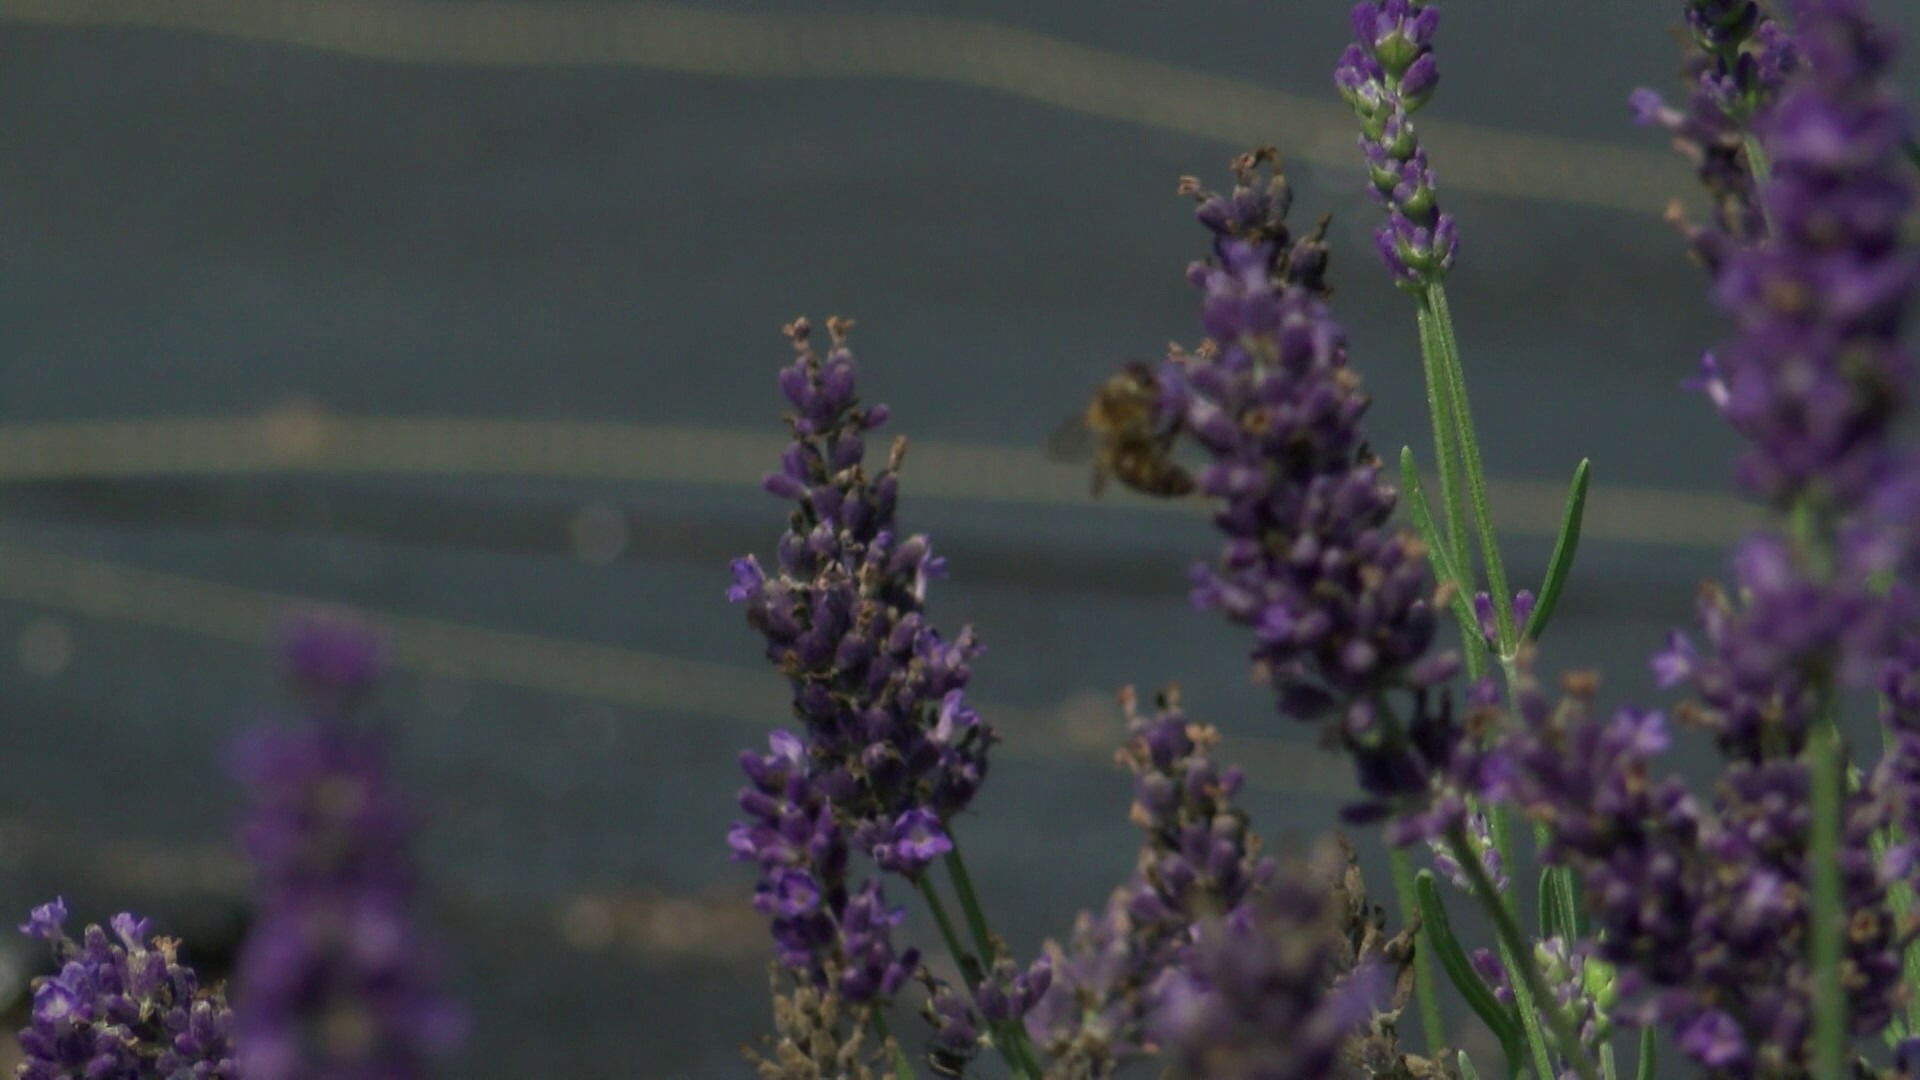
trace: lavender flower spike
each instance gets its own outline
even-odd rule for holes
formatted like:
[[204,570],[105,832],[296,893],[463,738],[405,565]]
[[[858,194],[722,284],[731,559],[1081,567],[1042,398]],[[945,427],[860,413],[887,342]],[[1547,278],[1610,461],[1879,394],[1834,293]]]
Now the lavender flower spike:
[[238,743],[234,763],[253,805],[241,842],[255,864],[260,900],[258,920],[242,951],[237,972],[240,1044],[247,1080],[301,1080],[312,1077],[408,1079],[427,1075],[428,1062],[460,1040],[464,1018],[436,989],[436,966],[413,921],[417,883],[411,853],[412,822],[388,776],[384,741],[355,722],[370,699],[377,647],[365,630],[335,619],[295,623],[285,638],[286,675],[311,703],[300,722],[261,727]]
[[1667,217],[1682,233],[1694,257],[1715,274],[1735,251],[1759,243],[1767,234],[1747,139],[1753,123],[1770,109],[1787,78],[1800,64],[1797,46],[1783,28],[1753,0],[1684,0],[1685,15],[1695,47],[1688,53],[1682,77],[1688,93],[1684,108],[1672,107],[1654,89],[1638,88],[1629,98],[1636,124],[1667,130],[1674,149],[1691,163],[1714,208],[1712,225],[1694,225],[1675,202]]
[[1335,71],[1335,84],[1361,121],[1360,141],[1371,179],[1371,192],[1390,215],[1375,233],[1376,248],[1398,284],[1417,289],[1439,282],[1455,262],[1458,244],[1455,221],[1438,207],[1435,178],[1413,125],[1411,115],[1430,99],[1440,79],[1431,46],[1440,15],[1428,0],[1361,0],[1350,12],[1355,38],[1342,57]]
[[946,570],[924,535],[898,535],[894,519],[904,441],[896,442],[883,468],[868,475],[864,436],[887,418],[884,406],[863,407],[856,396],[854,359],[845,342],[851,321],[828,320],[834,347],[823,357],[814,352],[805,319],[786,327],[796,358],[780,375],[780,387],[796,411],[787,417],[794,439],[762,486],[796,505],[779,547],[779,572],[768,575],[751,555],[735,561],[729,598],[746,606],[748,623],[766,639],[766,654],[792,688],[805,781],[831,804],[836,826],[845,829],[854,847],[876,858],[885,869],[912,876],[952,847],[944,823],[968,805],[984,779],[994,730],[964,703],[971,658],[980,650],[969,627],[949,641],[930,625],[923,609],[928,583]]
[[1223,919],[1210,920],[1200,928],[1188,963],[1174,975],[1162,998],[1154,1024],[1169,1050],[1193,1080],[1319,1080],[1343,1075],[1341,1049],[1348,1038],[1366,1027],[1387,988],[1381,970],[1368,966],[1339,978],[1338,960],[1342,951],[1338,914],[1326,889],[1305,876],[1282,875],[1249,906]]
[[1719,278],[1718,299],[1740,321],[1736,338],[1715,352],[1717,385],[1725,390],[1717,409],[1754,445],[1742,463],[1742,480],[1752,493],[1783,509],[1804,496],[1827,520],[1891,495],[1898,464],[1891,446],[1892,425],[1906,400],[1913,359],[1901,346],[1898,332],[1920,289],[1920,254],[1902,240],[1902,224],[1916,204],[1910,167],[1902,158],[1902,143],[1912,124],[1888,78],[1894,47],[1854,0],[1809,1],[1796,27],[1808,68],[1760,125],[1759,137],[1772,161],[1774,183],[1761,194],[1776,230],[1773,244],[1741,253]]
[[1066,946],[1049,943],[1051,983],[1025,1021],[1028,1034],[1057,1061],[1077,1063],[1097,1077],[1148,1051],[1155,985],[1162,973],[1178,965],[1198,923],[1241,909],[1268,881],[1274,871],[1236,798],[1243,780],[1240,769],[1221,766],[1212,755],[1219,736],[1213,728],[1189,721],[1180,708],[1176,689],[1165,692],[1152,713],[1139,713],[1131,687],[1120,694],[1130,736],[1117,758],[1135,777],[1130,818],[1146,837],[1134,876],[1113,894],[1102,914],[1082,913]]
[[1354,755],[1370,803],[1361,814],[1374,819],[1425,805],[1441,772],[1451,767],[1459,741],[1446,707],[1430,693],[1458,670],[1458,655],[1432,651],[1436,631],[1423,545],[1390,521],[1397,496],[1367,449],[1361,421],[1371,401],[1347,363],[1345,336],[1322,303],[1305,291],[1276,284],[1264,249],[1231,242],[1220,264],[1195,264],[1188,276],[1205,290],[1203,319],[1210,346],[1170,360],[1160,381],[1167,403],[1212,462],[1200,476],[1200,490],[1219,501],[1214,520],[1226,543],[1215,562],[1195,569],[1194,601],[1253,631],[1253,661],[1273,685],[1283,714],[1325,726],[1328,736]]
[[241,1075],[234,1056],[232,1015],[221,988],[202,989],[193,970],[178,961],[178,941],[148,936],[148,921],[123,913],[111,919],[112,933],[90,924],[77,943],[65,934],[66,907],[61,899],[34,909],[22,933],[49,942],[61,967],[56,975],[35,981],[30,1026],[19,1034],[23,1060],[15,1075],[23,1080],[163,1077],[167,1080],[237,1080]]
[[1679,637],[1654,662],[1663,682],[1691,684],[1700,704],[1690,713],[1715,731],[1729,755],[1756,762],[1798,751],[1821,687],[1871,678],[1893,647],[1891,632],[1907,615],[1901,589],[1888,596],[1868,583],[1879,574],[1912,572],[1920,552],[1914,497],[1920,471],[1893,434],[1907,407],[1913,362],[1899,335],[1920,291],[1920,255],[1901,239],[1902,222],[1916,204],[1913,183],[1900,146],[1911,124],[1887,79],[1893,48],[1853,0],[1807,3],[1796,27],[1808,67],[1759,124],[1760,140],[1774,160],[1774,183],[1762,194],[1775,228],[1772,242],[1736,252],[1719,277],[1717,296],[1740,323],[1733,339],[1714,351],[1701,385],[1721,415],[1750,443],[1739,464],[1743,486],[1783,515],[1798,515],[1794,536],[1761,533],[1744,542],[1733,561],[1739,602],[1710,592],[1701,603],[1705,648]]

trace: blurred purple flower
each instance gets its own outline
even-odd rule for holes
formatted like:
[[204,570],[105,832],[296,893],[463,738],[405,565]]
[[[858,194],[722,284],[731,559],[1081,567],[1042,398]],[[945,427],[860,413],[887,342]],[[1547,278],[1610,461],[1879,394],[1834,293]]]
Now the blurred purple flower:
[[236,968],[240,1044],[248,1080],[424,1077],[430,1061],[455,1045],[464,1033],[464,1015],[439,992],[436,960],[415,924],[416,878],[411,849],[413,822],[388,776],[386,742],[344,706],[367,701],[374,688],[376,644],[347,625],[307,623],[287,635],[309,666],[294,672],[315,701],[309,715],[295,722],[261,726],[235,745],[234,770],[250,796],[251,813],[240,837],[258,876],[259,912]]

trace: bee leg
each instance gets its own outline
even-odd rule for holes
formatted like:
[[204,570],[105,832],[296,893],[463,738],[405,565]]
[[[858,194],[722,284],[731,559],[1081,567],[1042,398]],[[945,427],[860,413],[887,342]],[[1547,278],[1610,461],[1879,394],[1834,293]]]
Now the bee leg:
[[1102,495],[1107,485],[1108,471],[1105,467],[1096,467],[1093,471],[1090,486],[1090,492],[1093,497],[1097,498]]

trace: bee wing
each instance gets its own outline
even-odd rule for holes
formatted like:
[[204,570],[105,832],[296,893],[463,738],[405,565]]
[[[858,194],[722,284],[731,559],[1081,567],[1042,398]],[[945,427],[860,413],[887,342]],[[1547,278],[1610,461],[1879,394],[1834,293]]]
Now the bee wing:
[[1050,437],[1047,444],[1047,455],[1054,460],[1071,463],[1085,463],[1093,460],[1100,439],[1089,426],[1084,412],[1078,412],[1060,424]]

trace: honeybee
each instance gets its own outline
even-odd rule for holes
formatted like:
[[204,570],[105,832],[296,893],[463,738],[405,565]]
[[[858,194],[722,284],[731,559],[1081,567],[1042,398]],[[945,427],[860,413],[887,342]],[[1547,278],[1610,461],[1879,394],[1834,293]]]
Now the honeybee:
[[1191,494],[1197,486],[1191,473],[1170,458],[1178,435],[1178,425],[1165,422],[1158,416],[1158,380],[1152,365],[1142,360],[1132,360],[1101,385],[1082,412],[1060,426],[1049,442],[1049,454],[1060,461],[1093,461],[1092,494],[1101,495],[1110,478],[1140,493],[1158,498],[1173,498]]

